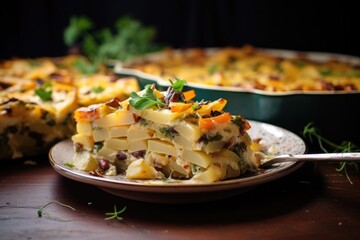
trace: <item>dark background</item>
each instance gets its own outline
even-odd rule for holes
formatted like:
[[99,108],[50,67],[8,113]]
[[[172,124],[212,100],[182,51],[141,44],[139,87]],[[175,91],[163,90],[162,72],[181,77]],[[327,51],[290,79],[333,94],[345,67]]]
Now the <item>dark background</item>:
[[79,0],[7,0],[1,1],[0,14],[0,59],[16,57],[62,56],[68,52],[63,40],[63,31],[69,22],[69,18],[74,15],[84,15],[93,20],[98,28],[105,27],[111,27],[115,20],[124,15],[130,15],[139,20],[144,24],[156,27],[158,32],[156,42],[178,48],[193,47],[243,46],[245,44],[251,44],[258,47],[339,53],[360,56],[360,13],[354,1],[328,1],[321,3],[317,1],[261,1],[239,0],[128,0],[95,0],[91,1]]

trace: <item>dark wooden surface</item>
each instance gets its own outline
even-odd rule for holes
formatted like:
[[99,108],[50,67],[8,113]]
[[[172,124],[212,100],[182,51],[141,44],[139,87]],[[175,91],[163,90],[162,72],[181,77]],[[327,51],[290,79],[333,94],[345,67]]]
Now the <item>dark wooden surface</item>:
[[[354,172],[349,173],[353,184],[351,184],[344,175],[335,170],[337,165],[325,163],[317,164],[308,163],[295,172],[283,178],[262,185],[239,195],[218,201],[192,204],[176,205],[152,204],[132,201],[113,196],[93,186],[73,181],[55,173],[45,157],[35,165],[26,164],[22,161],[3,161],[0,171],[0,239],[158,239],[303,239],[360,239],[360,183],[358,175]],[[114,203],[119,208],[126,206],[123,221],[105,220],[105,213],[113,210]],[[42,217],[38,217],[37,210],[46,203],[54,200],[72,206],[76,211],[54,204],[49,205]]]

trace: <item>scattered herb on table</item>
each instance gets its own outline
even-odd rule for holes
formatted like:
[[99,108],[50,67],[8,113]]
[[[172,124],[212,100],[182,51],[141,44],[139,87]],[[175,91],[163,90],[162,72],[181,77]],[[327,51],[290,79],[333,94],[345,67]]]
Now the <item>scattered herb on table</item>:
[[[337,144],[329,140],[321,135],[319,129],[315,127],[313,123],[308,123],[304,128],[303,133],[304,137],[305,137],[309,138],[312,143],[314,137],[318,142],[319,146],[322,151],[326,153],[330,152],[331,151],[327,148],[331,148],[333,153],[334,152],[360,152],[360,148],[352,142],[350,141],[342,141],[341,144]],[[357,173],[359,173],[360,162],[352,161],[354,162],[340,162],[338,168],[336,168],[336,171],[340,172],[344,172],[347,178],[351,184],[353,184],[348,174],[348,168],[352,168],[356,170]]]
[[123,220],[123,216],[122,218],[121,215],[126,209],[126,206],[125,206],[120,210],[118,212],[116,205],[114,205],[114,211],[112,212],[105,213],[106,216],[109,216],[105,218],[105,220],[116,219],[120,221]]
[[40,208],[39,208],[37,212],[38,216],[38,217],[42,217],[43,213],[44,213],[44,209],[49,205],[55,203],[53,204],[57,204],[59,205],[70,209],[76,211],[76,209],[68,205],[61,203],[57,201],[51,201],[47,203]]

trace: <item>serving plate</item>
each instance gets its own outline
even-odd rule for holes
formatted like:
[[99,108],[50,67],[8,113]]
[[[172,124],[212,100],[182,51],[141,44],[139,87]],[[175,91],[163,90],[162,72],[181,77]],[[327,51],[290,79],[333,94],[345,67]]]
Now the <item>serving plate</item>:
[[[224,98],[229,100],[224,110],[236,114],[240,114],[247,118],[276,125],[287,129],[299,135],[308,123],[313,122],[321,131],[327,137],[335,142],[347,140],[360,144],[360,125],[354,115],[354,110],[355,104],[360,102],[360,91],[300,91],[272,92],[256,89],[246,89],[235,87],[214,86],[196,83],[192,82],[188,82],[184,90],[193,89],[197,92],[195,100],[200,100],[204,99],[213,101],[219,98]],[[258,50],[280,58],[291,59],[301,56],[307,59],[319,62],[325,62],[331,60],[347,63],[356,66],[360,66],[360,58],[358,57],[332,53],[312,52],[304,52],[288,50],[274,49],[258,49]],[[125,67],[119,63],[114,69],[118,75],[133,76],[137,78],[142,88],[147,84],[155,83],[159,89],[166,89],[169,84],[168,79],[162,79],[161,77],[145,73],[141,71]],[[143,56],[147,60],[162,58],[162,52]],[[210,52],[215,49],[207,49]]]
[[[108,193],[124,198],[139,201],[157,203],[180,203],[199,202],[215,200],[236,195],[259,185],[285,176],[302,166],[302,163],[283,163],[275,165],[273,168],[260,170],[256,173],[238,178],[211,183],[196,183],[188,181],[182,181],[168,182],[160,180],[131,180],[125,179],[123,175],[99,177],[90,175],[88,172],[77,170],[67,166],[66,163],[71,162],[73,158],[74,152],[73,146],[71,140],[65,140],[53,146],[49,153],[50,162],[55,171],[66,177],[76,181],[96,186]],[[278,154],[303,154],[306,150],[305,144],[301,138],[295,134],[287,130],[277,126],[261,122],[250,120],[251,128],[248,132],[253,139],[261,138],[265,147],[270,147]]]

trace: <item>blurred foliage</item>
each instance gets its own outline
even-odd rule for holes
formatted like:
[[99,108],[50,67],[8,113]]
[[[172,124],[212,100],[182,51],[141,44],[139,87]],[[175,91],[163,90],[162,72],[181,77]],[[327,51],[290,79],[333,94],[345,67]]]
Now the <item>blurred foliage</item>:
[[70,20],[69,26],[64,30],[64,41],[66,45],[70,47],[78,45],[82,54],[86,56],[91,63],[87,63],[82,60],[75,65],[83,72],[86,73],[91,73],[95,71],[101,63],[107,60],[113,60],[128,61],[137,56],[156,51],[161,49],[161,47],[153,42],[156,35],[156,29],[153,27],[144,26],[141,22],[129,16],[122,17],[116,21],[113,28],[104,28],[96,30],[95,31],[93,22],[85,16],[73,16]]

